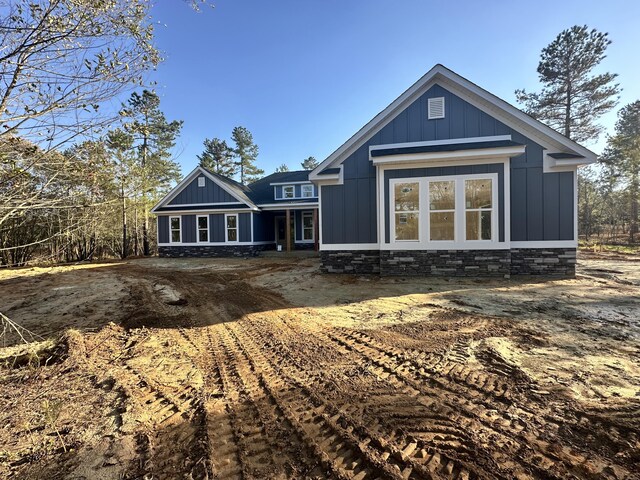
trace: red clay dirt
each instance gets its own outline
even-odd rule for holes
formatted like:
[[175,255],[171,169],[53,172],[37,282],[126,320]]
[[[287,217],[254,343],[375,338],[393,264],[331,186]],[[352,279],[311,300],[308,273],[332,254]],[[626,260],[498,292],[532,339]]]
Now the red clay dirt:
[[0,311],[36,334],[54,339],[25,347],[8,334],[0,353],[5,365],[0,371],[0,477],[22,479],[171,479],[252,478],[413,479],[640,478],[640,324],[638,320],[640,269],[637,257],[614,258],[592,255],[581,259],[577,279],[542,281],[532,279],[490,280],[411,279],[319,274],[317,259],[262,259],[238,260],[157,259],[0,272]]

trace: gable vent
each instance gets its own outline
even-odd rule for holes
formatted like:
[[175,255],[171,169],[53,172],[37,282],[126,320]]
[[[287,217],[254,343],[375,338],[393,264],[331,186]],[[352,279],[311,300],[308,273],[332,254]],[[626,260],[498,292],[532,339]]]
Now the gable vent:
[[428,119],[440,119],[445,117],[445,101],[444,97],[439,97],[435,98],[428,98]]
[[205,187],[205,177],[201,176],[199,177],[198,178],[198,187]]

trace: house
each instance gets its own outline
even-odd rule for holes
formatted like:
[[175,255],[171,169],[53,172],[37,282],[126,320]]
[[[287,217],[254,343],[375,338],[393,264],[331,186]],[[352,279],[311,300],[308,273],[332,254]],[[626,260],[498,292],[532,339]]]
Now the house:
[[264,249],[280,247],[285,250],[317,248],[318,233],[317,229],[318,187],[310,181],[308,171],[274,173],[247,186],[198,166],[150,211],[157,215],[158,249],[160,256],[242,256],[253,255]]
[[246,253],[289,243],[289,249],[318,244],[323,272],[380,273],[384,275],[456,275],[575,274],[577,239],[577,167],[594,162],[597,155],[441,65],[435,66],[312,171],[274,174],[246,187],[198,167],[152,210],[158,215],[158,242],[160,255],[209,255]]

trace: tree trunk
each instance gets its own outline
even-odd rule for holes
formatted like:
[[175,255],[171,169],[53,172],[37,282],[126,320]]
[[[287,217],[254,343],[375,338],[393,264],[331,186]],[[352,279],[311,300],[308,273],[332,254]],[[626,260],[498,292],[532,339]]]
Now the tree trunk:
[[639,180],[638,175],[634,174],[631,179],[629,192],[630,194],[630,218],[629,241],[631,243],[635,243],[635,236],[638,232],[638,222],[639,204],[638,200]]
[[128,254],[127,231],[126,201],[124,193],[124,181],[121,185],[122,210],[122,243],[121,258],[127,258]]
[[564,134],[567,138],[571,138],[571,82],[567,80],[567,93],[565,107],[565,123]]

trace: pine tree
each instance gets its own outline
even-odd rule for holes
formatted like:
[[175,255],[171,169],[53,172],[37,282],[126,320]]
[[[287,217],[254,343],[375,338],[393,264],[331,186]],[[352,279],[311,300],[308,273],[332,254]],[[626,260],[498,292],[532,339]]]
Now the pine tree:
[[229,177],[233,177],[237,171],[237,166],[233,161],[234,151],[227,145],[226,141],[217,138],[205,139],[203,143],[205,148],[202,154],[197,156],[200,162],[199,165],[215,173]]
[[609,111],[617,104],[620,88],[614,81],[617,75],[609,73],[594,75],[590,72],[606,57],[606,49],[611,43],[607,33],[601,33],[594,29],[589,31],[588,26],[575,26],[560,33],[553,42],[543,49],[537,71],[543,87],[539,93],[529,93],[524,90],[515,90],[516,98],[524,107],[526,113],[544,122],[569,138],[579,142],[597,139],[604,128],[596,122],[603,114]]
[[288,172],[290,171],[288,166],[287,165],[283,163],[275,169],[275,172],[278,173],[284,172]]
[[301,162],[302,169],[306,170],[312,170],[316,168],[319,164],[319,163],[314,156],[310,156]]
[[258,168],[255,164],[258,154],[258,146],[254,143],[252,134],[244,127],[238,126],[233,129],[232,138],[235,144],[233,151],[237,160],[236,164],[240,175],[240,183],[247,184],[258,179],[264,174],[264,170]]
[[182,127],[183,121],[174,121],[168,122],[164,114],[160,109],[160,100],[157,94],[145,89],[141,94],[134,92],[122,110],[122,116],[129,121],[124,124],[125,131],[133,135],[135,148],[137,152],[141,176],[141,191],[143,202],[143,224],[142,231],[144,256],[150,254],[148,230],[148,213],[150,200],[158,199],[169,188],[172,181],[177,181],[180,176],[180,170],[178,165],[172,158],[172,150]]
[[638,225],[640,178],[640,100],[624,106],[618,113],[618,119],[616,123],[614,135],[608,138],[608,144],[601,161],[618,180],[628,193],[630,223],[629,240],[632,244],[638,231]]

